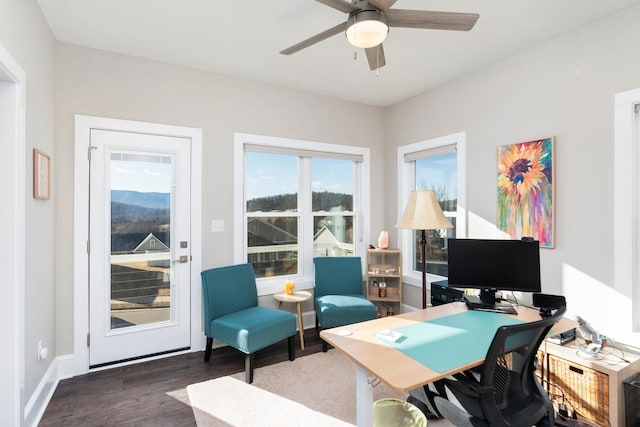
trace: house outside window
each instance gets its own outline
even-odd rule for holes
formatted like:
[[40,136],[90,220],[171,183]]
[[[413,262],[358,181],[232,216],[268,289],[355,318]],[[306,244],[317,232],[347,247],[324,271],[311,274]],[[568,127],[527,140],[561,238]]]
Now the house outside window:
[[[399,219],[412,190],[433,190],[445,215],[454,227],[450,229],[436,230],[427,230],[426,260],[428,280],[432,281],[447,278],[447,238],[452,237],[466,237],[465,190],[465,180],[464,175],[466,136],[464,132],[398,147],[399,195]],[[421,284],[421,250],[419,242],[421,238],[421,230],[399,230],[399,245],[405,255],[403,259],[403,268],[406,283]]]
[[238,180],[235,184],[235,218],[242,219],[236,222],[234,229],[236,245],[234,256],[237,263],[248,262],[253,265],[260,294],[280,291],[286,280],[293,279],[298,289],[313,287],[313,256],[362,256],[364,242],[369,240],[363,230],[368,230],[368,218],[369,194],[368,173],[369,163],[369,148],[364,148],[244,134],[235,134],[235,162]]

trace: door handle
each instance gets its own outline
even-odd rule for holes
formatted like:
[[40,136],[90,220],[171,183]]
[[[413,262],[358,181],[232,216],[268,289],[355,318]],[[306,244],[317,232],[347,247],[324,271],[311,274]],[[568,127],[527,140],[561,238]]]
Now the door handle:
[[189,256],[187,255],[181,255],[178,259],[172,260],[172,263],[187,263],[189,260]]

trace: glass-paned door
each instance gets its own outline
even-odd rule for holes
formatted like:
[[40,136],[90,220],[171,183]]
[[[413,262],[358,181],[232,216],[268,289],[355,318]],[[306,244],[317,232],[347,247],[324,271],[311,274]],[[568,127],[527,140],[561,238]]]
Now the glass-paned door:
[[190,346],[190,292],[189,213],[190,140],[183,138],[102,130],[91,130],[90,239],[90,366],[97,366],[133,358],[186,348]]

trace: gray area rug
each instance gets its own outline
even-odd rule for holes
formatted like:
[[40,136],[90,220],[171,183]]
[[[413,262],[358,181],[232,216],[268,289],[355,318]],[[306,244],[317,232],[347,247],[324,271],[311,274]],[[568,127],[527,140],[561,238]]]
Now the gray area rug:
[[[355,365],[345,356],[337,350],[333,349],[325,353],[318,353],[269,366],[255,369],[253,385],[246,384],[244,380],[244,372],[229,376],[189,385],[187,391],[198,427],[221,426],[279,426],[351,426],[356,424],[356,404]],[[394,390],[382,383],[374,386],[374,400],[388,397],[406,399],[407,395]]]

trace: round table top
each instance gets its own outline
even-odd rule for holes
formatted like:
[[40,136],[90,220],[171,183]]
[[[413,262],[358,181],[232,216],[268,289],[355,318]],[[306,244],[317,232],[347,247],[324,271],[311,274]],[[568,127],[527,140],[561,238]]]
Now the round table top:
[[307,291],[294,291],[293,295],[289,295],[284,292],[273,294],[273,296],[276,300],[284,302],[302,302],[307,300],[311,297],[311,293]]

